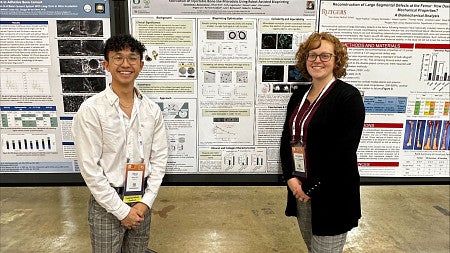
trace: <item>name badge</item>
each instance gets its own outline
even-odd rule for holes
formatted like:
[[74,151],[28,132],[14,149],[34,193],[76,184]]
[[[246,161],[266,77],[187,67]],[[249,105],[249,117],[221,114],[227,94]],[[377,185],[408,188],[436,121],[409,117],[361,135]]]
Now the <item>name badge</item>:
[[300,145],[294,145],[290,148],[292,148],[292,152],[294,165],[294,170],[293,175],[301,177],[306,177],[305,155],[305,150],[304,146]]
[[145,164],[141,163],[137,164],[132,164],[128,163],[126,166],[126,172],[124,185],[123,198],[123,202],[128,203],[133,203],[141,201],[144,193],[144,182],[145,168]]

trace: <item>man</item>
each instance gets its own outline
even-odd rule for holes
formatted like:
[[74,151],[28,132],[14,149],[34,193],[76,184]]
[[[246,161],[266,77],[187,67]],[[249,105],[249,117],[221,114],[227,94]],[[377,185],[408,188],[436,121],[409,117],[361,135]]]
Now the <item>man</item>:
[[133,85],[144,65],[143,56],[146,47],[130,35],[118,35],[110,38],[105,42],[103,67],[112,75],[112,82],[105,90],[86,100],[80,107],[73,120],[73,133],[80,171],[83,178],[91,193],[88,211],[91,241],[93,252],[146,252],[148,244],[150,231],[151,210],[164,176],[168,151],[166,131],[161,111],[158,105],[142,94]]

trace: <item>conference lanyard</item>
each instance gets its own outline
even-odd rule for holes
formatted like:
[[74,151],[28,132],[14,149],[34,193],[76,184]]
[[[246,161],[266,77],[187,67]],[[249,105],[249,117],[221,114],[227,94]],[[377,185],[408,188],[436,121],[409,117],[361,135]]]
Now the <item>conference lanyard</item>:
[[[139,111],[140,103],[140,99],[139,99],[135,96],[133,108],[132,112],[131,117],[128,121],[128,125],[125,121],[125,114],[120,108],[116,106],[117,110],[118,110],[119,116],[124,132],[126,148],[126,163],[129,163],[133,158],[133,150],[132,145],[133,141],[129,137],[131,131],[131,127],[133,120],[137,120],[138,128],[138,132],[137,141],[140,158],[140,163],[144,163],[144,155],[143,144],[142,131],[140,123]],[[129,138],[131,142],[130,146],[128,142]]]
[[[299,140],[301,145],[303,145],[303,141],[304,125],[313,110],[313,109],[322,96],[331,85],[336,79],[333,77],[330,81],[322,90],[319,95],[307,109],[300,120],[300,138]],[[293,144],[295,142],[296,126],[296,121],[300,111],[303,106],[310,91],[311,91],[312,85],[311,86],[307,92],[302,99],[292,123],[292,140]]]

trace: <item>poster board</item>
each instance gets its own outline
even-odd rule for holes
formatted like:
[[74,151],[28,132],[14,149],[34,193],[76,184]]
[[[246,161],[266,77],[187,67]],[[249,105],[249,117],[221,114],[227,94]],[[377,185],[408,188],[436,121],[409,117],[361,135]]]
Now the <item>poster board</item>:
[[[50,182],[65,182],[67,176],[79,175],[71,132],[71,123],[73,115],[84,100],[105,88],[110,79],[106,74],[102,66],[103,56],[102,48],[105,40],[111,36],[109,1],[75,0],[62,1],[57,0],[35,1],[2,1],[0,3],[0,57],[1,78],[0,94],[1,132],[0,175],[2,184],[11,182],[26,183],[35,181]],[[23,177],[24,181],[19,180]]]
[[[315,30],[334,32],[349,47],[350,65],[346,80],[363,91],[365,104],[368,109],[361,147],[358,152],[363,183],[430,183],[449,182],[449,151],[444,148],[448,147],[449,133],[444,139],[449,105],[449,81],[443,76],[448,72],[449,38],[445,34],[445,22],[449,17],[449,4],[444,1],[422,2],[328,1],[317,2],[304,0],[276,1],[142,1],[110,1],[125,8],[114,8],[114,12],[105,12],[106,24],[111,26],[112,33],[127,31],[123,24],[129,24],[128,30],[147,46],[145,66],[136,85],[162,107],[168,129],[170,147],[169,160],[165,184],[281,184],[278,149],[286,104],[295,86],[306,84],[293,69],[295,52],[299,43]],[[64,108],[64,93],[61,89],[64,74],[56,68],[50,101],[41,103],[46,107],[31,107],[18,99],[8,102],[3,94],[5,84],[2,80],[2,149],[6,144],[6,139],[15,141],[31,134],[40,138],[55,136],[52,145],[55,152],[26,156],[2,151],[0,165],[1,183],[30,183],[79,184],[83,182],[78,172],[69,133],[72,114],[57,108]],[[433,34],[432,38],[439,41],[420,41],[413,35],[409,38],[403,34],[386,39],[369,35],[354,31],[350,24],[357,19],[361,32],[366,27],[380,26],[380,18],[389,28],[397,23],[398,29],[408,27],[409,19],[425,24],[422,30]],[[58,126],[29,128],[4,126],[3,119],[15,118],[13,109],[26,111],[26,116],[37,110],[54,112]],[[417,135],[422,144],[437,142],[438,149],[416,149],[407,143]],[[384,54],[391,55],[392,63],[372,65]],[[78,57],[62,57],[58,51],[51,51],[52,62]],[[58,36],[49,35],[50,47],[61,40]],[[40,157],[39,161],[23,162],[31,157]],[[111,25],[107,15],[117,15]],[[415,48],[416,45],[427,45],[432,48]],[[384,156],[370,150],[385,151]],[[387,75],[394,70],[402,75]],[[108,79],[108,73],[102,73],[102,78]],[[105,29],[102,39],[109,37]],[[432,121],[434,127],[425,127]],[[386,27],[384,34],[391,35]],[[17,18],[28,20],[29,16]]]

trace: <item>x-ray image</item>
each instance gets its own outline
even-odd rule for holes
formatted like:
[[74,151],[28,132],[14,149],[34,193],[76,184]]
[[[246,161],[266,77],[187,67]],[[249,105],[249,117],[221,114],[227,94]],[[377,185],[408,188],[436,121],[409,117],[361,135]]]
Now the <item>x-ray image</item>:
[[291,92],[293,92],[297,90],[297,88],[298,90],[300,86],[305,86],[311,84],[307,82],[304,83],[297,83],[291,84]]
[[101,40],[58,40],[58,50],[60,56],[99,56],[103,55],[103,48],[104,42]]
[[277,49],[292,49],[292,43],[293,35],[291,34],[278,34],[277,45]]
[[263,66],[262,67],[262,81],[265,82],[281,82],[283,81],[284,73],[284,66],[282,65],[265,65]]
[[97,93],[104,90],[106,86],[106,78],[104,77],[62,77],[61,79],[62,85],[62,89],[63,93]]
[[261,49],[292,49],[293,35],[294,34],[262,34],[262,40]]
[[288,68],[288,82],[307,82],[308,80],[301,75],[301,74],[295,66],[296,65],[289,65]]
[[103,25],[102,20],[57,20],[57,36],[60,37],[103,37]]
[[104,68],[103,70],[102,60],[100,59],[61,59],[59,60],[60,64],[60,73],[63,75],[71,74],[74,75],[82,75],[80,74],[89,75],[104,75],[105,73]]
[[278,35],[274,34],[262,34],[262,43],[261,48],[264,49],[276,49],[277,44],[277,40],[276,36]]
[[273,93],[287,93],[291,92],[291,88],[289,84],[276,84],[274,85],[273,86]]
[[93,95],[75,96],[64,95],[63,97],[64,111],[65,112],[77,112],[81,104],[87,99]]

